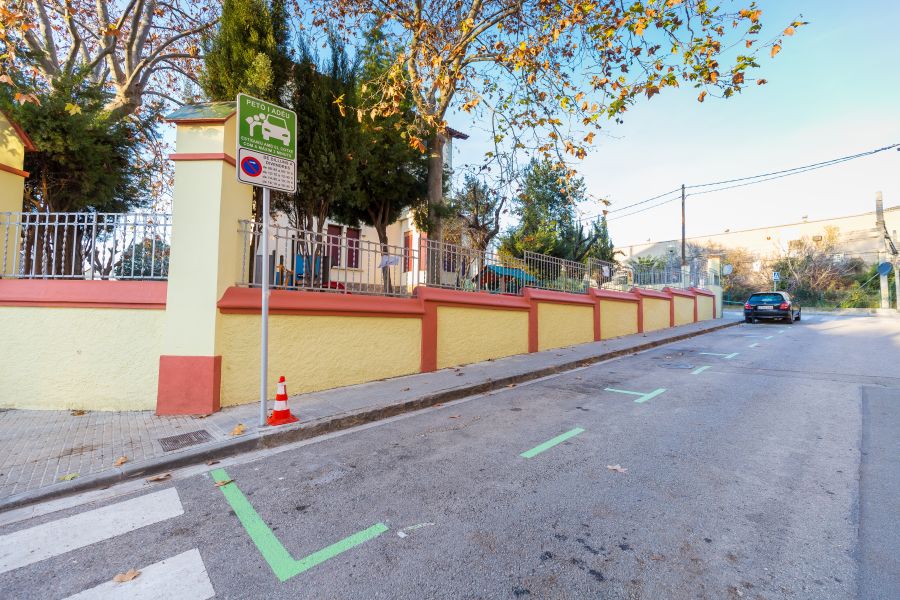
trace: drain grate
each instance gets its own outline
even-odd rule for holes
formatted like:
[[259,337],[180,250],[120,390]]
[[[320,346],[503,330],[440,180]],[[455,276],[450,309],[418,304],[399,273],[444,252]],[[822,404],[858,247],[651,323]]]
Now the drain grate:
[[205,442],[212,441],[212,437],[207,430],[196,431],[158,439],[158,441],[166,452],[184,448],[190,446]]

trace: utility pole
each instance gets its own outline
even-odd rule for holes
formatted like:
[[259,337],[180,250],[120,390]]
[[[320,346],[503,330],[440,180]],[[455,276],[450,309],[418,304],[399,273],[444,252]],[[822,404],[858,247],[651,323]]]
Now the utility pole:
[[686,200],[685,191],[685,185],[682,183],[681,190],[681,227],[682,231],[681,242],[681,265],[683,269],[687,265],[686,256],[686,219],[685,198]]
[[[876,227],[878,236],[881,238],[882,242],[883,251],[880,255],[880,261],[886,260],[890,254],[890,246],[883,214],[883,200],[882,191],[876,192]],[[888,275],[880,275],[881,308],[886,309],[890,308],[890,291],[888,281]]]

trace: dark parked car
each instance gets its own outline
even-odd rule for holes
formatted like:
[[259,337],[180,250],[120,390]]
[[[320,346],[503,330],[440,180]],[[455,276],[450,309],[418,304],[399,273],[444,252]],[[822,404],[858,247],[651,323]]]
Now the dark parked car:
[[758,319],[782,319],[792,323],[801,319],[801,307],[792,301],[790,295],[786,292],[761,292],[751,295],[744,306],[744,315],[746,323],[751,323]]

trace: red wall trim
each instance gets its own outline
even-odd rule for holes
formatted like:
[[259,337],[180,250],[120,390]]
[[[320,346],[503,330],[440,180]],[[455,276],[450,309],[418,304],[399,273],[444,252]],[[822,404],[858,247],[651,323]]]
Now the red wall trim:
[[166,303],[167,282],[161,281],[65,280],[21,279],[0,279],[0,306],[34,306],[43,307],[165,309]]
[[221,160],[232,166],[236,166],[236,162],[235,158],[225,153],[174,153],[169,155],[170,160],[175,161],[200,161]]
[[591,288],[590,293],[593,296],[600,298],[638,302],[640,297],[634,292],[626,292],[613,290],[599,289]]
[[0,163],[0,171],[6,172],[25,178],[29,177],[29,172],[22,170],[16,168],[11,166]]
[[691,290],[687,290],[667,287],[663,289],[663,291],[673,295],[676,295],[684,297],[694,297],[696,294]]
[[233,111],[229,116],[222,118],[198,118],[166,119],[166,122],[180,124],[197,125],[220,124],[226,123],[235,113]]
[[538,306],[538,302],[531,302],[529,307],[528,320],[528,352],[530,353],[539,351],[539,327]]
[[[303,314],[392,317],[422,317],[425,311],[421,303],[415,299],[303,291],[271,290],[269,305],[271,314]],[[233,287],[227,288],[217,305],[222,314],[259,314],[261,310],[261,290],[257,288]]]
[[594,341],[601,341],[602,337],[601,324],[601,317],[600,298],[592,295],[594,301],[593,305],[594,335]]
[[420,364],[420,370],[423,372],[432,372],[437,370],[437,341],[438,331],[437,304],[423,302],[424,312],[424,316],[422,322],[422,340]]
[[179,356],[161,355],[159,364],[158,393],[156,414],[161,415],[197,415],[210,414],[219,410],[220,406],[221,368],[222,356]]
[[528,309],[531,304],[524,298],[519,296],[485,293],[487,292],[469,292],[419,286],[415,289],[414,296],[425,302],[435,302],[441,305],[465,305],[482,308],[513,309]]
[[524,293],[524,298],[532,301],[557,303],[590,305],[594,303],[588,294],[580,294],[556,291],[531,288],[525,288]]
[[671,295],[665,292],[661,291],[638,288],[632,288],[632,292],[640,296],[645,297],[650,297],[664,299],[671,299]]

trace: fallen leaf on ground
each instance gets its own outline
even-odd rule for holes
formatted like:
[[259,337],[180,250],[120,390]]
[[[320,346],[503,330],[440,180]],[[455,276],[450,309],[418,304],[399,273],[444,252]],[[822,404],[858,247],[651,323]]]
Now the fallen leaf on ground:
[[607,469],[615,472],[622,473],[627,473],[627,468],[624,468],[617,464],[615,465],[607,465]]
[[664,555],[656,554],[651,554],[650,559],[656,561],[666,560]]
[[60,481],[70,481],[78,477],[79,477],[79,473],[70,473],[60,477]]
[[86,414],[86,410],[72,410],[70,413],[71,416],[82,416]]
[[456,374],[457,376],[461,376],[465,374],[462,372],[457,372]]
[[118,467],[128,462],[128,457],[126,456],[121,456],[114,462],[114,466]]
[[209,414],[203,414],[201,415],[197,415],[193,418],[198,419],[204,419],[210,416]]
[[161,474],[146,478],[146,482],[155,482],[164,481],[171,478],[171,472],[167,472]]
[[217,460],[210,460],[205,463],[208,465],[214,465],[219,463],[221,461]]
[[234,427],[230,433],[234,436],[242,434],[246,429],[245,425],[239,423]]
[[138,570],[134,569],[130,569],[124,573],[117,574],[113,579],[114,582],[121,583],[131,581],[137,577],[142,573]]
[[460,417],[460,415],[459,415],[453,415],[448,418],[455,419]]
[[216,483],[214,487],[222,487],[231,483],[233,483],[234,479],[228,479],[230,480],[221,481]]
[[514,383],[506,385],[507,389],[508,388],[516,387],[517,384]]
[[407,388],[403,388],[400,390],[401,392],[410,391],[410,389],[408,386]]

